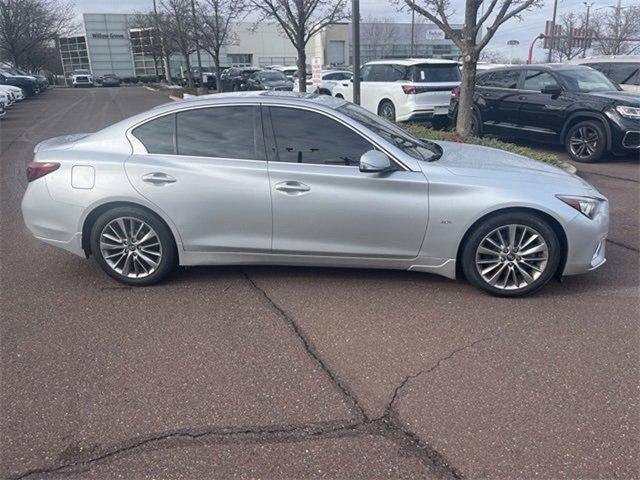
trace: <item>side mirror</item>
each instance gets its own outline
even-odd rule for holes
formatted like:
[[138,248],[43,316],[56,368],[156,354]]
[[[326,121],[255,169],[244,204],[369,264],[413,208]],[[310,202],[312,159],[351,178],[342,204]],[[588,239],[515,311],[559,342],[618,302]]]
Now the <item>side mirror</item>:
[[556,85],[546,85],[542,87],[541,92],[542,93],[556,96],[561,94],[562,91],[560,87]]
[[390,160],[386,154],[377,150],[369,150],[361,156],[359,164],[359,171],[366,173],[381,173],[395,170]]

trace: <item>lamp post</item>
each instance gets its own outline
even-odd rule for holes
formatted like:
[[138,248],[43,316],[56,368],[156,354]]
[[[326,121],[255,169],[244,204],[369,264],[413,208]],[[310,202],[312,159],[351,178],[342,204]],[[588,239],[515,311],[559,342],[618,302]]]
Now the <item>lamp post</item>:
[[359,0],[352,0],[352,31],[353,53],[353,103],[360,105],[360,27]]
[[549,46],[548,59],[548,63],[552,63],[552,55],[554,44],[554,39],[556,22],[557,10],[557,5],[558,1],[554,0],[553,15],[550,35],[549,38]]
[[591,7],[594,5],[594,1],[590,3],[586,1],[582,3],[586,6],[587,11],[586,9],[585,29],[583,42],[583,49],[582,58],[586,57],[587,44],[588,42],[587,37],[590,37],[589,24],[589,16]]
[[517,40],[511,40],[507,41],[507,44],[510,48],[510,64],[513,64],[513,50],[514,46],[516,46],[520,44],[521,43]]

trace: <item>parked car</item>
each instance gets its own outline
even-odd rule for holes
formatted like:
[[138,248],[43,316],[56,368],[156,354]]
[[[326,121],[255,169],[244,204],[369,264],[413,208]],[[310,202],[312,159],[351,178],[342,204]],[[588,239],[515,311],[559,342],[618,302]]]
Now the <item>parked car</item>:
[[[201,84],[203,74],[205,79],[204,84],[207,88],[214,89],[216,88],[216,84],[215,73],[208,67],[203,67],[201,72],[199,67],[196,66],[191,68],[192,77],[196,86]],[[185,83],[189,80],[184,78]]]
[[13,75],[31,78],[35,80],[38,86],[39,93],[47,90],[49,86],[49,82],[46,76],[38,74],[31,74],[17,68],[5,66],[4,69],[7,72]]
[[[448,124],[447,114],[451,89],[460,84],[460,71],[456,61],[438,59],[407,59],[403,60],[383,60],[366,63],[360,70],[361,82],[361,106],[391,121],[430,120],[437,128]],[[351,101],[353,97],[353,82],[343,81],[333,88],[334,95]]]
[[[289,80],[293,81],[293,77],[294,75],[298,70],[297,66],[274,66],[273,65],[272,70],[276,70],[282,72]],[[311,71],[310,67],[307,67],[307,71]]]
[[248,78],[245,90],[266,90],[287,91],[291,91],[293,88],[293,83],[281,72],[273,70],[262,70],[254,73]]
[[25,94],[22,88],[15,86],[7,85],[0,83],[0,92],[10,93],[13,97],[13,101],[20,101],[25,98]]
[[104,87],[120,87],[121,85],[121,80],[117,75],[113,74],[106,74],[102,76],[100,80],[100,84]]
[[39,93],[39,88],[37,83],[35,79],[27,76],[19,76],[13,75],[2,70],[0,70],[0,85],[6,85],[15,86],[21,88],[25,94],[26,97],[30,97]]
[[[330,70],[326,71],[323,71],[321,78],[322,79],[320,85],[316,86],[313,85],[312,77],[312,73],[308,72],[306,82],[307,88],[307,92],[316,92],[320,94],[331,95],[334,87],[340,82],[348,81],[352,79],[352,72],[344,70]],[[294,91],[299,91],[297,75],[296,73],[294,76]]]
[[4,117],[6,114],[7,109],[9,105],[9,98],[8,94],[4,92],[0,92],[0,118]]
[[245,90],[248,79],[253,73],[262,70],[258,68],[248,67],[231,67],[221,74],[220,91],[222,92],[237,91]]
[[72,72],[70,76],[71,83],[73,88],[84,87],[94,87],[94,82],[93,77],[90,70],[82,69],[77,69]]
[[623,89],[635,93],[640,93],[640,55],[615,55],[611,56],[599,56],[587,58],[575,59],[567,63],[578,65],[585,65],[598,70]]
[[[553,64],[514,66],[487,71],[478,75],[474,95],[473,130],[476,135],[487,133],[538,141],[563,144],[572,159],[581,162],[597,162],[608,151],[617,154],[627,154],[640,149],[640,97],[620,89],[601,73],[588,67]],[[459,90],[454,90],[451,97],[450,114],[454,121],[457,114]]]
[[583,179],[547,164],[507,152],[473,145],[421,140],[363,108],[335,97],[262,91],[204,96],[163,105],[95,132],[58,137],[39,143],[27,172],[28,186],[21,205],[26,226],[40,240],[84,257],[92,254],[105,273],[129,285],[148,285],[163,279],[176,265],[273,264],[396,269],[435,273],[454,279],[461,269],[472,284],[495,295],[516,296],[534,292],[556,275],[571,275],[591,271],[604,263],[609,214],[607,199]]

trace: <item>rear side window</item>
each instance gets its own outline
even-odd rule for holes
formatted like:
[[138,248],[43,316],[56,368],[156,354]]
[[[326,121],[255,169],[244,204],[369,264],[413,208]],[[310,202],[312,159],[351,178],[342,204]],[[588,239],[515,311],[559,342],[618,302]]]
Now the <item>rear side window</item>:
[[411,66],[410,75],[410,80],[414,82],[455,82],[460,81],[460,72],[457,64],[424,64],[420,65]]
[[523,89],[528,90],[536,91],[540,91],[544,87],[549,85],[554,86],[558,86],[557,82],[552,75],[547,72],[528,70],[525,75]]
[[239,159],[264,159],[264,150],[258,147],[258,137],[256,133],[256,124],[259,120],[257,107],[251,106],[231,106],[227,107],[214,107],[190,110],[177,113],[177,151],[179,155]]
[[483,86],[489,87],[493,87],[513,89],[517,88],[520,75],[520,70],[514,70],[510,71],[500,71],[492,72],[486,80],[483,76]]
[[148,153],[159,154],[175,154],[175,114],[169,114],[150,121],[134,129],[132,133],[145,147]]

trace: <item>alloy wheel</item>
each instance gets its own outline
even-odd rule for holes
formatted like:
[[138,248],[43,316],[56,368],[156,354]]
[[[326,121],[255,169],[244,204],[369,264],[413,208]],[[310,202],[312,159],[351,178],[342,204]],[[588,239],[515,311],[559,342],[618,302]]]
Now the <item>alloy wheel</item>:
[[546,269],[549,257],[549,251],[547,243],[541,234],[529,226],[517,224],[510,224],[496,228],[483,238],[476,251],[475,265],[483,280],[493,287],[504,290],[514,290],[526,287],[536,281]]
[[138,279],[151,275],[160,265],[163,253],[160,240],[154,229],[147,223],[137,218],[129,217],[119,217],[108,223],[102,230],[100,234],[100,248],[102,256],[111,269],[121,275],[129,278]]
[[578,158],[588,158],[596,152],[598,147],[599,137],[597,130],[588,126],[582,126],[574,132],[569,141],[569,147],[573,155]]
[[395,121],[395,114],[393,106],[388,103],[385,103],[381,108],[380,112],[380,116],[390,121]]

